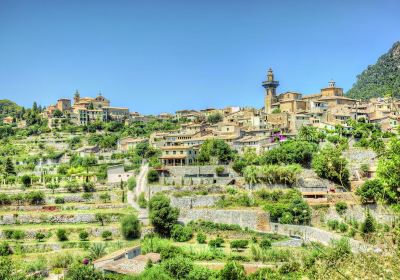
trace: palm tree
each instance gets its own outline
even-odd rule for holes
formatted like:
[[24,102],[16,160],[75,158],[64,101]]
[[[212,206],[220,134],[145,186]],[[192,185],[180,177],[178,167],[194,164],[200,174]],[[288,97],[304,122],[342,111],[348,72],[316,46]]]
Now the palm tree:
[[89,249],[90,258],[93,260],[98,259],[102,257],[106,254],[106,248],[105,244],[101,243],[94,243]]

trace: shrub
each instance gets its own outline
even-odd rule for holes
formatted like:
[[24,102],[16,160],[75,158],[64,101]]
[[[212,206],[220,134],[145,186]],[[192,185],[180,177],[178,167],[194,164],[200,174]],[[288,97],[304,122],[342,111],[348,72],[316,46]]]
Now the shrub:
[[103,199],[103,201],[105,204],[108,200],[109,202],[111,198],[109,194],[107,193],[102,193],[99,197],[102,201]]
[[92,182],[84,182],[82,185],[82,187],[83,191],[87,193],[90,192],[94,192],[95,190],[95,184]]
[[206,242],[206,236],[205,234],[200,232],[201,233],[198,233],[196,238],[198,243],[201,244],[205,244]]
[[64,198],[62,197],[56,197],[54,201],[56,204],[64,204],[65,202]]
[[260,245],[260,248],[265,249],[263,250],[271,248],[272,244],[270,239],[265,237],[261,240],[259,247]]
[[372,233],[376,231],[376,224],[375,220],[372,216],[369,210],[368,210],[366,214],[364,222],[361,225],[361,232],[365,235],[371,234]]
[[45,202],[45,194],[41,191],[31,191],[33,192],[29,192],[25,195],[25,199],[29,202],[29,204],[33,205],[37,205],[44,204]]
[[74,193],[78,192],[80,188],[79,185],[79,183],[75,181],[70,181],[72,182],[68,182],[65,187],[66,187],[66,188],[69,192]]
[[345,223],[341,222],[338,227],[341,232],[346,232],[348,229],[348,225]]
[[0,256],[8,256],[12,254],[13,253],[11,248],[8,242],[3,241],[3,242],[0,243]]
[[214,239],[209,241],[208,243],[210,247],[217,248],[221,247],[224,242],[224,240],[220,237],[218,237]]
[[337,230],[339,225],[339,224],[338,220],[334,219],[335,220],[329,220],[327,223],[328,227],[332,230]]
[[89,237],[89,233],[86,231],[82,231],[79,233],[79,237],[81,241],[87,241]]
[[171,236],[174,240],[175,241],[180,242],[184,242],[188,241],[192,238],[193,234],[193,232],[192,228],[187,226],[183,226],[179,224],[177,224],[173,226],[171,232]]
[[53,194],[54,194],[56,189],[60,187],[61,186],[57,183],[50,183],[46,185],[46,188],[50,189],[50,191],[51,189]]
[[247,241],[249,240],[234,240],[230,242],[230,248],[232,249],[236,249],[238,251],[239,249],[243,249],[247,247],[249,242]]
[[101,235],[104,240],[110,240],[112,237],[112,232],[107,230],[105,231],[103,231]]
[[4,193],[0,193],[0,205],[9,205],[11,204],[11,200],[10,196]]
[[239,280],[246,279],[246,277],[243,265],[234,261],[229,261],[229,262],[225,264],[224,268],[219,272],[220,279],[233,280]]
[[68,236],[66,230],[64,229],[58,229],[56,233],[56,235],[59,241],[66,241],[68,240]]
[[126,239],[134,239],[140,237],[141,230],[140,223],[136,215],[131,214],[131,215],[124,216],[121,220],[121,232],[122,236]]
[[35,236],[35,239],[40,242],[42,242],[46,237],[46,235],[45,234],[41,232],[37,232]]
[[[94,243],[89,249],[89,253],[90,259],[94,260],[103,257],[106,253],[106,245],[102,243]],[[86,278],[89,279],[91,278]]]
[[346,203],[347,202],[337,202],[335,205],[336,212],[340,215],[343,215],[346,211],[348,207]]
[[138,204],[140,208],[147,208],[147,201],[145,197],[145,193],[143,192],[142,191],[139,195],[138,200]]
[[382,184],[380,180],[378,179],[375,179],[371,180],[367,180],[364,184],[357,188],[356,193],[356,194],[360,196],[362,203],[375,202],[380,199],[384,197],[383,193],[384,189]]
[[130,177],[127,181],[127,186],[130,191],[132,191],[135,187],[136,189],[136,183],[137,185],[135,177]]
[[69,267],[66,274],[66,279],[87,279],[100,280],[104,279],[104,278],[101,272],[97,271],[93,266],[81,264],[82,263],[76,263]]
[[150,169],[147,174],[147,179],[148,183],[155,183],[159,181],[159,176],[157,171],[153,169]]
[[83,193],[81,197],[85,200],[88,201],[92,199],[93,198],[93,194],[91,193]]
[[215,169],[215,171],[218,176],[222,175],[225,169],[223,166],[217,166]]
[[26,174],[20,177],[22,178],[20,179],[22,184],[25,188],[30,187],[32,183],[32,180],[30,176]]
[[24,231],[20,230],[14,230],[11,237],[13,238],[11,239],[20,240],[22,239],[25,238],[26,235]]

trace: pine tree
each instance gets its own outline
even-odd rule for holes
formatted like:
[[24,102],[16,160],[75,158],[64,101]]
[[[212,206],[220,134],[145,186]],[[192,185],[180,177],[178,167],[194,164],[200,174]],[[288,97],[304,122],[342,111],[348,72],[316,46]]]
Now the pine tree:
[[16,175],[16,173],[14,165],[11,159],[12,158],[7,158],[5,162],[5,173],[9,175]]
[[369,210],[368,210],[364,221],[362,225],[361,226],[361,231],[365,234],[369,234],[375,232],[376,228],[375,225],[375,221],[371,214]]
[[35,112],[39,111],[38,110],[37,102],[36,101],[33,103],[32,110]]

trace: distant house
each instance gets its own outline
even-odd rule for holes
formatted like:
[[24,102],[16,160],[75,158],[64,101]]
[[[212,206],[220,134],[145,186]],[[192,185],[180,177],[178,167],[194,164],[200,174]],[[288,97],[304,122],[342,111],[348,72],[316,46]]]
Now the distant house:
[[3,119],[3,123],[6,124],[12,124],[13,122],[13,117],[9,116],[8,116],[4,118]]
[[111,184],[123,182],[126,182],[130,177],[134,176],[134,172],[126,172],[123,165],[118,165],[114,166],[108,167],[107,172],[107,182]]
[[125,138],[119,139],[117,143],[117,150],[120,151],[125,152],[136,147],[136,145],[140,143],[144,143],[148,142],[148,139],[144,138],[126,137]]
[[149,253],[141,256],[141,246],[134,246],[134,247],[123,249],[110,254],[103,257],[93,262],[95,268],[101,270],[105,273],[113,273],[129,275],[135,274],[139,274],[144,271],[149,259],[152,263],[156,263],[160,261],[160,254],[154,253]]

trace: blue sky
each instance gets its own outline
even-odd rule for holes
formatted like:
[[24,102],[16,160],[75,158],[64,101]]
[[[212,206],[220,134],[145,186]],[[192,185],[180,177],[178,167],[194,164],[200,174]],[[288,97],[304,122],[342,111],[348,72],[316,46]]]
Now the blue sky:
[[302,1],[295,0],[259,1],[246,0],[158,1],[147,0],[139,1],[60,1],[0,0],[0,99],[9,98],[24,106],[31,106],[34,100],[43,105],[54,103],[58,97],[72,97],[75,89],[79,89],[82,96],[94,96],[100,91],[109,98],[114,106],[125,106],[145,114],[167,112],[188,108],[199,109],[207,107],[242,106],[262,107],[264,94],[261,83],[269,66],[274,69],[276,77],[280,82],[279,92],[291,90],[307,94],[318,92],[332,78],[347,91],[357,76],[367,65],[375,63],[378,57],[389,49],[395,41],[400,40],[400,1],[341,0],[321,1],[312,0]]

